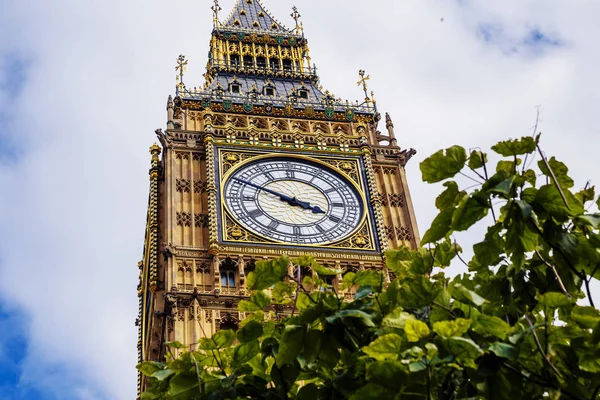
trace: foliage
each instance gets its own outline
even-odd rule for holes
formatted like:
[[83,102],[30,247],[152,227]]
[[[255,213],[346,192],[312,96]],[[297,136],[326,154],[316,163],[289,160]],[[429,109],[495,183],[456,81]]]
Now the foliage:
[[[422,239],[425,246],[417,250],[400,249],[386,253],[387,270],[351,272],[328,269],[309,259],[293,260],[294,264],[313,269],[313,277],[297,282],[288,273],[288,258],[259,263],[247,280],[254,294],[239,306],[249,315],[238,331],[219,331],[211,338],[201,339],[196,351],[186,351],[164,363],[143,362],[137,368],[149,378],[150,386],[142,399],[363,399],[536,399],[547,398],[596,399],[600,390],[600,313],[593,305],[589,285],[593,278],[600,278],[600,214],[586,212],[596,197],[592,187],[572,193],[574,184],[564,163],[541,156],[538,172],[528,165],[537,154],[539,137],[497,143],[492,150],[502,157],[491,177],[487,154],[474,150],[470,155],[458,145],[435,154],[421,164],[424,181],[444,182],[445,190],[435,201],[440,213]],[[469,273],[449,279],[443,271],[453,262],[461,261],[461,248],[451,240],[453,232],[467,230],[489,214],[493,222],[482,241],[473,246],[474,257],[468,263]],[[470,171],[481,184],[473,190],[460,190],[454,175]],[[275,304],[295,304],[294,314],[278,318],[271,310]],[[343,276],[334,287],[327,283],[332,275]]]

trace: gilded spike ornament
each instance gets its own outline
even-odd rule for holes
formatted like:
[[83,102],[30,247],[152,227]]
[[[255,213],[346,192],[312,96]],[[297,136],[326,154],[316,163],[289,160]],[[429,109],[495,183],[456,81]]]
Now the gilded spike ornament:
[[211,8],[211,9],[213,12],[213,26],[215,27],[219,26],[219,13],[222,9],[220,6],[219,2],[218,0],[214,0],[214,4]]
[[175,69],[178,73],[177,80],[178,82],[177,87],[179,92],[182,93],[185,86],[183,82],[183,78],[188,62],[186,59],[185,55],[181,54],[178,57],[177,61],[177,65]]
[[[179,342],[192,350],[199,339],[222,329],[235,329],[246,316],[236,306],[250,294],[245,284],[257,261],[270,260],[286,254],[292,257],[311,256],[324,265],[335,265],[338,270],[351,270],[384,268],[384,252],[388,248],[419,245],[419,236],[404,168],[414,150],[401,149],[390,118],[386,119],[387,135],[376,130],[380,118],[374,96],[367,83],[370,77],[360,69],[358,85],[364,92],[365,102],[343,100],[322,87],[316,66],[312,65],[298,7],[293,6],[291,17],[295,27],[288,29],[272,16],[259,0],[237,0],[229,18],[219,21],[219,0],[211,7],[214,22],[204,83],[185,87],[184,76],[188,62],[183,54],[178,57],[176,94],[167,100],[167,129],[156,131],[161,144],[151,147],[150,194],[143,260],[140,267],[138,330],[139,360],[160,361],[166,356],[164,342]],[[292,304],[276,313],[293,313]],[[140,377],[140,391],[146,386],[145,377]],[[342,275],[332,281],[341,283]]]

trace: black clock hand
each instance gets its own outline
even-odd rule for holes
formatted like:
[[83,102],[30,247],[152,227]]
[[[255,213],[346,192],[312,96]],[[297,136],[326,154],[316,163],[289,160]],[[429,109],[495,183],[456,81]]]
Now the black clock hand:
[[316,206],[311,206],[309,202],[303,202],[298,200],[294,197],[291,197],[286,195],[255,184],[251,182],[234,177],[233,180],[234,180],[247,185],[274,195],[279,197],[283,201],[284,201],[293,206],[297,205],[305,209],[310,209],[314,214],[322,213],[326,213],[320,207]]

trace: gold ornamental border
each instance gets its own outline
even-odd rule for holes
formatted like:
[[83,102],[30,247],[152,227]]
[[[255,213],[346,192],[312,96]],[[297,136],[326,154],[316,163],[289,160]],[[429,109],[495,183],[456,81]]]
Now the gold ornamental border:
[[[326,242],[319,244],[297,244],[281,241],[271,239],[245,226],[243,228],[256,236],[269,241],[261,244],[273,244],[287,246],[316,248],[346,249],[368,251],[376,251],[374,240],[372,227],[366,222],[369,213],[368,206],[363,187],[364,185],[363,179],[359,179],[361,185],[355,182],[351,177],[341,170],[323,161],[318,158],[334,158],[332,157],[312,157],[284,152],[273,154],[263,154],[250,151],[237,151],[245,153],[256,154],[256,156],[239,161],[236,165],[232,166],[220,179],[220,191],[222,216],[221,221],[221,229],[225,239],[226,228],[225,212],[235,221],[233,215],[224,202],[224,187],[229,178],[235,171],[252,162],[273,158],[291,158],[300,159],[312,163],[318,164],[340,175],[355,188],[363,204],[363,212],[360,221],[354,230],[340,239],[330,242]],[[369,247],[365,248],[337,247],[332,246],[349,239],[365,227],[365,222],[367,226],[369,234]],[[223,162],[222,155],[224,150],[230,150],[219,146],[219,168],[222,172]],[[360,164],[358,159],[351,160],[357,164],[358,171],[360,171]],[[246,242],[242,241],[227,240],[236,243],[255,243],[250,241]]]

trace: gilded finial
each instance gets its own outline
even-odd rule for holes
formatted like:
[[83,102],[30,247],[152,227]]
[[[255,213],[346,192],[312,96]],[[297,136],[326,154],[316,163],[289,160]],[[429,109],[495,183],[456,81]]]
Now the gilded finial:
[[180,92],[183,91],[184,86],[183,81],[183,77],[186,70],[186,66],[188,62],[183,54],[180,54],[177,60],[177,65],[175,68],[177,72],[178,70],[179,75],[175,78],[178,80],[177,88],[178,88]]
[[149,149],[152,156],[152,160],[154,161],[158,161],[158,157],[161,151],[161,150],[160,146],[156,143],[154,143]]
[[213,12],[213,23],[216,28],[219,24],[218,14],[222,9],[219,4],[219,2],[218,0],[214,0],[214,4],[211,8],[211,9]]
[[368,91],[367,81],[370,79],[370,75],[365,76],[365,71],[361,69],[359,72],[360,79],[357,83],[358,87],[362,85],[365,95],[365,100],[368,106],[371,102],[371,99],[369,98]]
[[298,11],[297,7],[295,6],[293,6],[293,13],[289,15],[294,19],[296,25],[295,28],[295,33],[297,34],[300,32],[301,28],[301,23],[299,23],[299,22],[301,15]]

